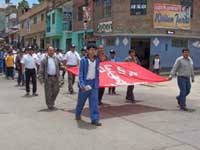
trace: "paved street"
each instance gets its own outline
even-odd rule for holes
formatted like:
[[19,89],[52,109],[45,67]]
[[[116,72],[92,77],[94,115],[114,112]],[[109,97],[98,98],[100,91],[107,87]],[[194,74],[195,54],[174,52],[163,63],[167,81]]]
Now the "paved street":
[[46,111],[43,88],[39,84],[39,97],[34,97],[27,98],[23,97],[25,91],[21,88],[15,87],[16,82],[4,80],[1,76],[0,81],[0,149],[3,150],[85,150],[135,150],[195,150],[200,149],[200,145],[199,141],[200,135],[200,85],[200,77],[198,76],[193,86],[192,94],[188,98],[188,107],[196,110],[192,112],[182,112],[178,110],[175,98],[177,91],[176,80],[151,86],[138,85],[135,92],[137,101],[136,105],[124,103],[124,96],[126,87],[117,88],[118,96],[113,96],[107,95],[107,90],[104,98],[105,106],[101,107],[101,115],[103,126],[97,128],[89,124],[88,109],[84,109],[84,121],[77,123],[74,118],[74,110],[77,95],[68,95],[66,91],[68,85],[64,85],[58,97],[57,102],[58,110],[53,112]]

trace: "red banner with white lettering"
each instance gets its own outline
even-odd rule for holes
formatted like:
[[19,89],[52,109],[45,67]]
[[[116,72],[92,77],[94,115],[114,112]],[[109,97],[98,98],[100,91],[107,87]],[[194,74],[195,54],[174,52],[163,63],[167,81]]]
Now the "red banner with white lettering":
[[[101,62],[100,65],[99,69],[100,73],[100,87],[113,87],[125,85],[148,84],[146,83],[156,83],[161,82],[168,81],[168,79],[155,74],[148,70],[134,63],[126,62],[113,62],[107,61],[105,62]],[[78,75],[78,67],[72,67],[74,68],[69,68],[68,71],[76,75]]]

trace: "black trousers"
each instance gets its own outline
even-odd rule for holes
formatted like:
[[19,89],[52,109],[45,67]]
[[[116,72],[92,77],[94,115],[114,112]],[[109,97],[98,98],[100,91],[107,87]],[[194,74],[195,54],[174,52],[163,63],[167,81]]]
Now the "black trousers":
[[114,87],[110,87],[108,90],[109,94],[115,94],[116,92],[115,93],[116,88]]
[[7,67],[6,70],[6,77],[9,78],[10,77],[14,79],[14,67]]
[[153,72],[159,75],[160,73],[160,69],[153,69]]
[[17,82],[19,86],[22,82],[22,87],[24,84],[24,73],[23,75],[22,71],[18,71],[18,75]]
[[102,102],[102,100],[105,90],[105,88],[99,88],[99,96],[98,94],[99,100],[99,104],[103,103]]
[[36,70],[34,69],[26,69],[25,71],[26,85],[26,92],[29,93],[30,91],[30,79],[32,82],[33,89],[32,92],[35,93],[36,93],[37,89],[37,85],[36,74]]
[[130,85],[132,86],[128,86],[127,89],[126,96],[126,100],[130,101],[134,101],[135,99],[133,89],[134,91],[134,85]]

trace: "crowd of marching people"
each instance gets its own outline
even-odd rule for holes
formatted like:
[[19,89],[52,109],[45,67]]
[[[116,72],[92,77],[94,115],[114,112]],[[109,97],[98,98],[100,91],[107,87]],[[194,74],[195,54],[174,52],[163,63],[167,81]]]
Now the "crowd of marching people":
[[[68,90],[69,94],[74,94],[75,75],[68,71],[69,68],[79,66],[78,87],[78,96],[76,110],[76,119],[81,121],[81,114],[84,106],[87,99],[89,99],[89,103],[91,122],[93,125],[100,126],[98,106],[103,104],[102,100],[106,88],[99,88],[99,66],[100,62],[109,61],[117,62],[116,52],[114,50],[110,50],[110,57],[106,56],[103,45],[96,46],[91,44],[81,50],[81,56],[76,50],[76,46],[72,44],[69,51],[65,53],[60,49],[56,49],[49,45],[46,50],[40,50],[34,46],[28,46],[25,48],[17,49],[9,45],[0,46],[0,75],[5,74],[5,77],[9,80],[13,80],[17,78],[17,86],[25,86],[26,91],[25,96],[29,97],[30,95],[34,96],[38,96],[37,89],[37,81],[44,85],[46,104],[49,110],[56,110],[55,101],[61,87],[64,83],[65,74],[67,73],[68,81]],[[193,61],[189,56],[189,49],[183,49],[182,54],[176,61],[169,77],[170,81],[174,75],[178,74],[178,85],[181,93],[176,98],[181,110],[187,111],[186,104],[186,98],[190,91],[191,86],[190,83],[190,77],[194,83]],[[134,85],[130,85],[127,87],[126,98],[126,102],[131,103],[135,103],[134,89]],[[130,50],[128,55],[124,61],[130,63],[132,62],[140,65],[140,61],[138,58],[135,50]],[[160,58],[158,54],[153,61],[153,72],[159,74],[160,70]],[[112,87],[107,89],[109,94],[116,94],[116,87]],[[32,85],[32,92],[30,89],[30,85]]]

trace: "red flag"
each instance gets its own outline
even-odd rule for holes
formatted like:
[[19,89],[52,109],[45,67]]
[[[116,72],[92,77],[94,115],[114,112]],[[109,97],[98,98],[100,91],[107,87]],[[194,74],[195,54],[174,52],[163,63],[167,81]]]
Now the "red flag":
[[[142,67],[141,66],[131,62],[115,62],[105,61],[107,62],[102,62],[101,61],[99,70],[100,72],[100,87],[112,87],[124,85],[133,85],[137,84],[154,83],[168,81],[168,79],[155,74],[148,70]],[[70,68],[67,70],[76,75],[78,75],[78,67],[72,67],[74,68]]]

